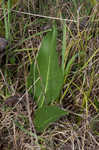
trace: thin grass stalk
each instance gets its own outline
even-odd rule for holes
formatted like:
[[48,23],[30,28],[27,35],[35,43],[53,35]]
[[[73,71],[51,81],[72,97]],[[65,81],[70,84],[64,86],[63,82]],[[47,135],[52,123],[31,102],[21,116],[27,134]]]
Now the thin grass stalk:
[[62,46],[62,70],[64,74],[65,62],[65,58],[66,44],[66,24],[64,20],[63,25],[63,39],[62,43],[63,41]]
[[76,0],[72,0],[74,4],[74,9],[77,10],[77,4]]
[[10,34],[11,22],[11,1],[13,0],[8,0],[8,34],[10,38]]
[[[8,0],[8,5],[7,3],[8,10],[6,13],[5,1],[3,0],[2,3],[3,13],[4,17],[5,31],[5,38],[8,40],[10,36],[10,29],[11,15],[11,0]],[[6,15],[7,13],[8,17]]]
[[4,17],[5,30],[5,37],[8,41],[9,36],[8,32],[9,34],[8,23],[6,14],[6,10],[4,0],[2,2],[3,13]]

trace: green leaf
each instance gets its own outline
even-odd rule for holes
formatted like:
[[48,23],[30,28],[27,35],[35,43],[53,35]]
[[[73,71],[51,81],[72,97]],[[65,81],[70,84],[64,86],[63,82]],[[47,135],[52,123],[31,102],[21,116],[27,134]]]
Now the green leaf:
[[37,130],[37,131],[41,132],[46,128],[50,125],[48,124],[50,124],[55,121],[59,119],[60,117],[65,115],[68,114],[67,112],[63,110],[56,106],[44,106],[41,108],[37,109],[37,110],[34,114],[34,124]]
[[[63,80],[64,79],[63,76],[62,68],[60,66],[59,68],[58,60],[58,56],[56,50],[56,35],[57,37],[56,27],[54,27],[52,31],[48,32],[46,36],[44,38],[41,44],[41,46],[38,54],[37,61],[37,65],[35,69],[35,82],[40,76],[40,80],[35,84],[35,92],[34,94],[37,101],[37,103],[41,108],[44,103],[47,104],[51,103],[52,101],[56,100],[56,99],[59,95],[61,88],[62,88]],[[40,94],[42,96],[39,98]]]

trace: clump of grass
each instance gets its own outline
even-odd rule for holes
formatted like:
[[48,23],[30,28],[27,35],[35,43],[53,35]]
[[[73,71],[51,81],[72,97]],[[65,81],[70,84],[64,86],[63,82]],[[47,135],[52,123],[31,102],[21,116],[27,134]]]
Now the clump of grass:
[[10,33],[11,27],[11,0],[8,0],[7,7],[6,9],[6,5],[4,0],[3,0],[2,2],[2,6],[4,18],[5,32],[5,36],[6,40],[9,40],[10,36],[11,37]]

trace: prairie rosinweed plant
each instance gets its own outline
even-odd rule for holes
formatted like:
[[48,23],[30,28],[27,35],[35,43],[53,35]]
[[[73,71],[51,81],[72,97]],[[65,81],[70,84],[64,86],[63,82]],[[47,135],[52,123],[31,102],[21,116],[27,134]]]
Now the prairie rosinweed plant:
[[27,86],[28,88],[32,85],[34,84],[34,88],[31,88],[29,92],[32,96],[34,93],[34,96],[36,103],[38,107],[34,114],[34,120],[35,126],[38,131],[43,131],[51,122],[55,121],[65,114],[67,114],[67,111],[65,111],[59,108],[55,105],[52,105],[59,97],[60,92],[62,88],[64,81],[65,78],[65,81],[70,71],[70,69],[75,59],[78,55],[79,54],[74,55],[69,61],[65,67],[66,60],[67,58],[65,57],[66,43],[66,26],[64,22],[63,27],[63,38],[62,57],[62,62],[61,67],[59,66],[58,61],[58,56],[56,51],[56,47],[57,31],[56,26],[54,25],[51,31],[49,31],[42,41],[41,44],[38,54],[36,58],[35,62],[32,62],[30,68],[30,72],[27,81]]

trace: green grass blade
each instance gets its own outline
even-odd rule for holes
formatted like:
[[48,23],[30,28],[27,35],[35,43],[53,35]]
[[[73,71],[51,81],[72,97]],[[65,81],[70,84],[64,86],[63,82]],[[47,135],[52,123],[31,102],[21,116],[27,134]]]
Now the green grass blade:
[[[10,37],[10,30],[11,16],[11,0],[8,0],[7,7],[8,7],[7,10],[8,10],[6,13],[6,9],[5,2],[4,0],[2,2],[3,13],[4,17],[5,31],[5,37],[8,41]],[[6,15],[7,12],[7,17]]]
[[9,38],[8,33],[9,33],[8,26],[7,18],[6,14],[6,10],[4,0],[3,1],[2,5],[4,17],[5,30],[5,37],[8,41],[8,36]]
[[78,53],[73,56],[72,57],[69,61],[66,67],[64,75],[65,75],[65,80],[67,78],[70,72],[72,66],[75,60],[78,56],[84,55],[84,52],[80,52]]
[[8,0],[8,34],[10,38],[10,33],[11,21],[11,1],[13,0]]
[[63,41],[62,46],[62,70],[64,74],[64,69],[65,61],[65,57],[66,45],[66,25],[64,21],[63,23],[63,39],[62,43]]
[[72,57],[69,61],[66,67],[64,75],[67,77],[70,72],[71,68],[71,67],[73,64],[78,55],[79,54],[76,54],[73,56]]

